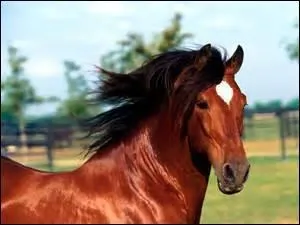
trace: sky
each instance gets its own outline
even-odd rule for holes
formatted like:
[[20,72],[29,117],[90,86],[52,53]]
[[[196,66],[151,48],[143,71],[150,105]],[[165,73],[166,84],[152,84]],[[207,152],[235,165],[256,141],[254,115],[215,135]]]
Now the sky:
[[[230,56],[239,44],[244,48],[244,62],[236,78],[238,84],[247,97],[249,105],[259,101],[266,101],[279,98],[285,102],[294,97],[299,97],[299,66],[298,61],[292,61],[288,58],[285,48],[285,43],[296,39],[299,31],[293,28],[293,24],[299,17],[299,1],[254,2],[183,1],[147,2],[105,1],[52,2],[40,1],[35,2],[25,1],[20,2],[8,1],[1,1],[1,80],[10,72],[7,61],[7,49],[10,44],[19,48],[21,54],[29,58],[25,66],[25,72],[40,96],[58,96],[63,99],[66,95],[66,84],[63,74],[63,60],[71,59],[80,64],[87,79],[92,82],[91,70],[95,69],[92,65],[99,65],[101,56],[117,47],[117,41],[122,40],[128,32],[137,32],[142,34],[146,40],[150,40],[154,33],[158,33],[170,24],[171,19],[175,12],[181,12],[183,16],[182,23],[183,31],[191,33],[195,36],[182,47],[194,48],[198,45],[208,43],[225,47]],[[29,107],[27,113],[31,115],[38,115],[51,113],[55,111],[54,104],[46,104],[39,106]]]

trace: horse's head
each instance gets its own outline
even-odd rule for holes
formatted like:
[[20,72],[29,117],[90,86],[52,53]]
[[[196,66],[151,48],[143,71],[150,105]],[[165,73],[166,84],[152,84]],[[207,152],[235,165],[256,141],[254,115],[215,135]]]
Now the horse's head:
[[250,166],[246,156],[242,141],[243,123],[243,111],[246,104],[246,97],[241,91],[235,80],[235,76],[242,64],[243,60],[243,50],[239,45],[235,52],[231,58],[225,62],[224,69],[224,76],[221,82],[199,92],[196,99],[188,124],[188,131],[189,143],[192,150],[197,152],[206,154],[215,171],[218,181],[218,186],[221,191],[226,194],[232,194],[241,191],[244,183],[247,179]]
[[[140,67],[126,75],[113,73],[100,69],[105,75],[101,80],[102,86],[97,99],[105,103],[118,106],[91,119],[92,133],[101,132],[100,138],[89,146],[90,152],[94,150],[98,151],[113,142],[128,134],[129,130],[134,128],[141,120],[155,114],[162,109],[163,121],[176,127],[173,136],[175,145],[175,136],[179,135],[185,148],[189,143],[189,149],[192,153],[192,160],[199,171],[202,169],[194,161],[204,155],[210,162],[214,168],[218,178],[220,190],[228,194],[235,193],[241,190],[248,174],[249,168],[241,138],[243,127],[243,109],[247,99],[241,92],[234,79],[243,61],[243,51],[240,45],[229,60],[225,60],[219,50],[208,44],[197,50],[186,51],[182,50],[176,50],[163,53],[155,57]],[[171,117],[165,118],[165,112],[171,113]],[[164,125],[159,124],[159,129]]]

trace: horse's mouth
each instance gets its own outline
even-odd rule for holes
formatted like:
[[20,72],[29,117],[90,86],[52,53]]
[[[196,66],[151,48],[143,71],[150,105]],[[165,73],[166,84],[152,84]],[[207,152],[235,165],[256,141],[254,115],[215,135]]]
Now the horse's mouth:
[[237,187],[236,186],[234,187],[229,186],[222,184],[223,183],[219,181],[219,178],[217,181],[219,190],[224,194],[229,195],[235,194],[239,192],[243,189],[243,185],[241,185]]

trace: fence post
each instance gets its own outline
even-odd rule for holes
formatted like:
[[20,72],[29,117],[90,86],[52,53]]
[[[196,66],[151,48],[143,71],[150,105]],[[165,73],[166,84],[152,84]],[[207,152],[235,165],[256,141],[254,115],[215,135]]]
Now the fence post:
[[53,171],[53,130],[51,125],[49,124],[47,128],[47,134],[46,132],[47,138],[47,154],[48,166],[50,171]]
[[279,120],[279,128],[280,128],[279,130],[281,146],[281,157],[284,161],[286,158],[286,152],[285,135],[285,125],[284,116],[284,112],[285,111],[281,110],[278,112]]

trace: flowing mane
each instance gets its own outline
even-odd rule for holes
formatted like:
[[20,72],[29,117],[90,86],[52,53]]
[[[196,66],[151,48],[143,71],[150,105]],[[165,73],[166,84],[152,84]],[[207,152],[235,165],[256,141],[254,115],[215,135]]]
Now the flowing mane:
[[[183,137],[185,134],[185,125],[198,92],[203,90],[222,81],[224,74],[224,64],[226,60],[226,50],[223,58],[221,53],[217,48],[211,47],[209,56],[198,50],[175,50],[160,54],[154,57],[135,70],[126,74],[116,73],[100,68],[100,84],[98,88],[91,93],[95,94],[93,101],[116,106],[109,110],[84,121],[84,127],[88,129],[87,137],[93,137],[93,142],[87,147],[87,154],[94,152],[100,151],[107,146],[118,141],[126,135],[141,121],[160,109],[161,105],[172,102],[174,109],[174,115],[183,115],[184,121],[181,121],[181,130]],[[180,84],[177,88],[173,85],[180,76]],[[184,102],[185,107],[181,108]]]

